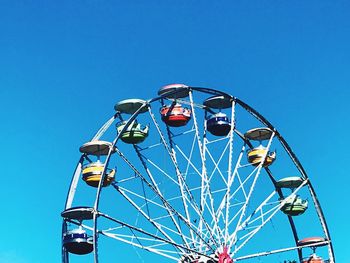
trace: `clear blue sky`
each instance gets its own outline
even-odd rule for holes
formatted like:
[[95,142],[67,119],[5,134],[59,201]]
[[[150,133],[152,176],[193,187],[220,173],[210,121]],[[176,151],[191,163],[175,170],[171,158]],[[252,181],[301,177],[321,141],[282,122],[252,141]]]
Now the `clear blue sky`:
[[220,89],[240,98],[257,109],[277,127],[292,147],[310,175],[324,210],[333,239],[337,261],[348,263],[349,233],[348,185],[350,181],[347,169],[349,162],[349,132],[350,34],[350,1],[167,1],[95,1],[40,1],[0,0],[0,105],[2,150],[1,218],[2,234],[0,238],[0,262],[29,263],[60,262],[60,241],[61,222],[60,213],[63,208],[72,172],[79,157],[78,149],[113,112],[114,103],[124,98],[136,97],[147,98],[153,97],[160,86],[175,82]]

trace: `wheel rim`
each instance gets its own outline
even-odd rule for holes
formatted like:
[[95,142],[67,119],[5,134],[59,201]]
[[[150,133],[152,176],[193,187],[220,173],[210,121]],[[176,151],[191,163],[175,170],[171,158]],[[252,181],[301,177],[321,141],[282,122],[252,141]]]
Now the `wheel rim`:
[[[62,236],[67,230],[67,224],[80,225],[91,232],[94,240],[94,261],[98,262],[98,236],[115,239],[174,260],[184,260],[191,257],[217,260],[214,253],[222,255],[227,248],[230,257],[235,261],[247,261],[266,256],[272,258],[276,254],[290,255],[288,251],[292,251],[300,262],[307,253],[307,248],[313,245],[298,246],[299,236],[304,235],[303,226],[292,216],[286,216],[280,210],[290,196],[301,193],[308,196],[314,202],[314,219],[326,241],[321,244],[328,248],[321,252],[324,258],[334,262],[333,248],[325,219],[311,182],[296,156],[278,131],[260,114],[242,101],[219,91],[204,88],[188,87],[188,97],[182,97],[176,100],[168,94],[147,101],[135,112],[125,114],[118,112],[103,125],[92,140],[106,139],[108,133],[113,127],[112,122],[127,121],[125,128],[136,119],[150,124],[151,133],[142,144],[128,145],[118,139],[124,131],[120,131],[116,137],[108,137],[113,144],[104,159],[104,170],[94,198],[90,201],[95,212],[91,222],[68,219],[63,220]],[[231,131],[226,137],[216,137],[208,133],[205,119],[213,113],[221,110],[207,108],[202,99],[213,95],[225,96],[226,109],[223,109],[231,121]],[[285,172],[284,177],[292,176],[283,169],[275,169],[273,164],[269,167],[263,163],[268,159],[267,153],[274,146],[284,151],[281,162],[288,163],[290,169],[304,180],[303,184],[289,192],[274,186],[278,178],[276,174]],[[261,124],[273,131],[270,138],[265,141],[266,153],[258,164],[252,165],[247,161],[246,150],[254,148],[255,142],[244,137],[244,132]],[[161,105],[179,103],[191,109],[191,120],[187,125],[180,128],[164,123],[157,112]],[[107,169],[117,165],[116,181],[109,187],[109,194],[115,194],[129,206],[128,211],[134,211],[133,215],[124,216],[114,209],[110,208],[111,204],[105,200],[100,200],[101,194],[105,192],[102,182],[107,175]],[[271,242],[270,247],[264,246],[258,236],[264,236],[272,220],[289,228],[288,242],[280,246]],[[91,157],[83,153],[74,173],[66,203],[66,210],[75,205],[79,190],[77,186],[81,176],[82,167]],[[68,253],[63,247],[62,262],[68,262]],[[269,180],[269,192],[263,191],[263,185]],[[231,101],[232,107],[227,109],[227,99]],[[272,236],[277,235],[269,230]],[[276,164],[280,161],[278,155]]]

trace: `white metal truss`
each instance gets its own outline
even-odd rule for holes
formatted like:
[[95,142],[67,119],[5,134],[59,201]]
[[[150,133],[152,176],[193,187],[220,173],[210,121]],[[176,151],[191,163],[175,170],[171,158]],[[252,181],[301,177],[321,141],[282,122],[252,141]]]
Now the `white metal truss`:
[[[235,262],[296,250],[300,261],[303,248],[324,245],[328,247],[329,263],[335,262],[332,244],[324,216],[312,185],[299,161],[283,138],[271,124],[256,111],[240,100],[215,90],[194,87],[189,89],[187,98],[172,99],[164,95],[145,102],[142,106],[148,109],[147,117],[154,128],[153,133],[159,139],[149,144],[130,145],[129,151],[136,155],[132,157],[118,146],[120,135],[112,139],[113,143],[104,163],[104,169],[97,189],[93,212],[93,223],[89,225],[76,220],[64,219],[62,233],[67,230],[69,223],[76,224],[93,233],[94,249],[94,262],[98,263],[97,237],[101,235],[159,255],[171,260],[181,262],[181,258],[191,255],[205,256],[209,258],[216,252],[221,252],[226,246]],[[298,245],[297,229],[292,217],[288,217],[296,245],[257,252],[253,250],[245,255],[240,254],[249,243],[280,211],[290,198],[295,196],[303,187],[308,189],[326,240],[312,244]],[[135,176],[117,177],[111,188],[135,211],[132,223],[123,221],[99,211],[99,204],[103,181],[113,152]],[[280,143],[304,180],[301,185],[285,196],[275,186],[276,181],[272,172],[264,166],[271,146],[276,140]],[[273,132],[267,142],[264,155],[259,164],[245,163],[244,158],[247,149],[252,148],[251,144],[238,130],[236,124],[239,119],[238,106]],[[213,138],[207,131],[206,120],[201,118],[212,110],[196,100],[198,94],[222,95],[230,98],[230,119],[231,129],[227,136]],[[193,126],[174,134],[174,129],[162,123],[152,110],[152,104],[169,100],[172,105],[179,103],[190,106]],[[88,155],[82,154],[74,172],[66,202],[65,210],[73,207],[84,162],[91,162]],[[118,117],[122,120],[121,113],[117,112],[112,118],[108,119],[94,136],[92,141],[101,140]],[[271,191],[262,196],[256,197],[262,175],[272,180]],[[164,160],[172,169],[162,167],[158,157],[148,154],[159,149],[165,152]],[[112,223],[106,228],[99,227],[99,217]],[[68,263],[69,259],[67,251],[62,249],[62,262]],[[125,121],[129,124],[135,121],[141,109]],[[173,191],[164,190],[165,186]],[[217,144],[221,147],[218,153]]]

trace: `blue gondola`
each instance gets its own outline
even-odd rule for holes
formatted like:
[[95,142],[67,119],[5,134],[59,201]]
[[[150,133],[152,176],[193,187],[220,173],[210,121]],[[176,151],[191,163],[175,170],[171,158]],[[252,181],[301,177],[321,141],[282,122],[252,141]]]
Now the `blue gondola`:
[[231,129],[231,123],[229,119],[226,114],[220,112],[210,116],[207,120],[207,130],[212,134],[216,136],[224,136],[228,135]]
[[92,237],[88,236],[86,232],[86,231],[81,228],[80,228],[69,231],[67,231],[63,236],[63,245],[67,251],[74,254],[83,255],[91,253],[93,250],[93,246]]

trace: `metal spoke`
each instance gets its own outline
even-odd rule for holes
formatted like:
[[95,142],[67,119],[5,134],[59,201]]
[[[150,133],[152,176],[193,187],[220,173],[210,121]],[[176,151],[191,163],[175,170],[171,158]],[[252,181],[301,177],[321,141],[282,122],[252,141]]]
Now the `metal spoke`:
[[[178,84],[161,88],[159,96],[147,101],[137,99],[123,100],[116,105],[117,112],[102,125],[91,140],[93,147],[109,147],[98,157],[95,151],[87,151],[81,155],[73,174],[66,199],[62,230],[62,263],[69,263],[71,251],[64,240],[73,233],[72,226],[78,226],[78,230],[86,233],[87,240],[93,240],[92,256],[95,263],[99,261],[98,250],[99,238],[113,239],[133,246],[140,260],[139,248],[180,263],[210,259],[217,263],[219,255],[230,257],[233,262],[255,260],[266,257],[272,260],[280,254],[293,251],[302,263],[304,249],[324,246],[321,255],[328,255],[324,262],[335,263],[333,247],[326,221],[314,188],[298,158],[282,136],[266,118],[241,100],[218,90]],[[294,197],[305,205],[302,215],[309,204],[313,209],[305,218],[314,220],[312,229],[324,234],[316,242],[308,243],[308,239],[300,240],[298,236],[303,221],[295,220],[296,209],[289,213],[288,206]],[[285,231],[286,226],[292,230],[290,239],[295,243],[279,246],[273,243],[261,243],[261,235],[267,231]],[[246,149],[257,150],[254,146],[260,139],[267,144],[258,164],[253,162],[248,151],[248,161],[244,161]],[[75,206],[89,191],[82,189],[80,178],[96,190],[89,208]],[[118,195],[127,206],[127,214],[108,206],[107,197],[111,194]],[[267,162],[271,145],[283,153],[277,157],[282,163],[272,166]],[[152,107],[160,103],[167,108],[167,116],[156,116],[152,111]],[[87,169],[97,162],[101,169],[90,176]],[[221,135],[219,130],[213,130],[218,127],[226,129]],[[117,119],[121,121],[117,123],[117,134],[114,125]],[[286,177],[286,171],[291,172],[292,177]],[[313,200],[308,203],[300,197]],[[292,189],[290,194],[286,194],[287,188]],[[111,190],[103,191],[107,185]]]

